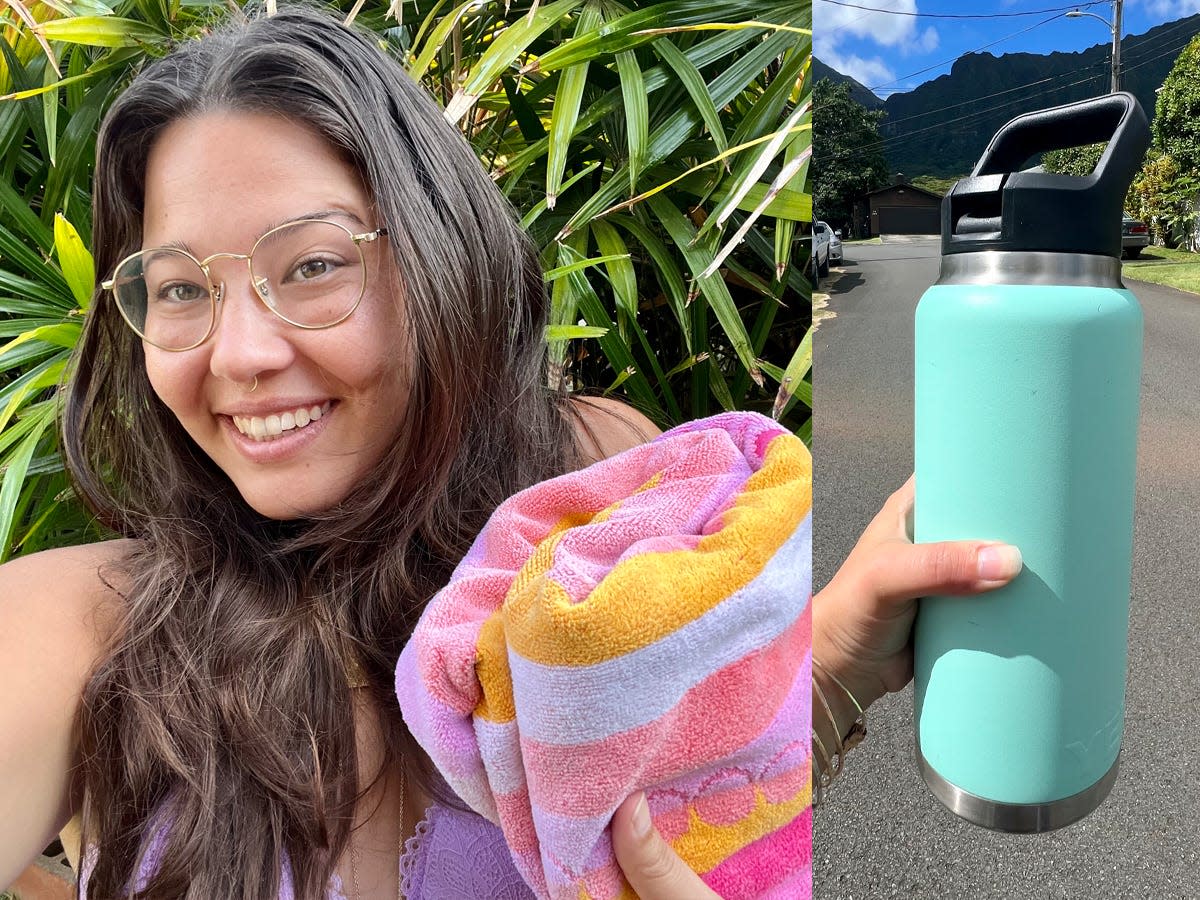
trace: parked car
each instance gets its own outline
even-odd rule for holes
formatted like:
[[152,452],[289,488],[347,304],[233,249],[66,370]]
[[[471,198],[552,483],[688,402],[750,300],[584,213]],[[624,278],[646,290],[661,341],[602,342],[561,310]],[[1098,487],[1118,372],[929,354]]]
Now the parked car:
[[816,286],[820,278],[829,275],[831,230],[827,224],[821,221],[814,221],[813,226],[812,246],[810,260],[810,277],[812,284]]
[[831,264],[841,264],[843,260],[842,243],[840,230],[832,230],[830,240],[830,254],[829,256]]
[[1147,225],[1138,219],[1125,215],[1122,221],[1122,255],[1130,259],[1136,259],[1144,248],[1149,245],[1149,233]]

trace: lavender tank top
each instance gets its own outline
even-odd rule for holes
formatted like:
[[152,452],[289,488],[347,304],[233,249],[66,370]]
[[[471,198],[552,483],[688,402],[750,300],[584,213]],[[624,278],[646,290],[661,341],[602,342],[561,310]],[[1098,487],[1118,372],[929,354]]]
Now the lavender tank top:
[[[401,886],[406,900],[535,900],[536,896],[517,872],[500,828],[476,814],[436,804],[427,810],[414,835],[408,839],[400,859]],[[137,878],[139,888],[145,884],[155,864],[155,842],[153,839]],[[285,860],[282,873],[279,900],[295,900],[290,870]],[[87,879],[95,857],[85,852],[80,874],[81,898],[87,899]],[[345,890],[336,873],[327,893],[327,900],[348,900]]]
[[536,900],[535,895],[517,872],[500,828],[474,813],[463,812],[439,805],[430,808],[413,837],[408,840],[400,862],[401,882],[406,900]]

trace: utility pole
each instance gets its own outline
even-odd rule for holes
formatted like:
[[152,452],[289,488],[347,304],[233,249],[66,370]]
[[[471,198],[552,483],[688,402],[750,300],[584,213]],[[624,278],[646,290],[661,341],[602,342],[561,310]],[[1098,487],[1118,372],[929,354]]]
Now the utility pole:
[[1123,0],[1114,0],[1114,18],[1112,26],[1113,41],[1112,48],[1112,70],[1111,91],[1114,93],[1120,90],[1120,66],[1122,19],[1122,6]]
[[1123,0],[1113,0],[1114,18],[1112,22],[1099,15],[1077,9],[1064,14],[1068,18],[1092,17],[1099,20],[1109,27],[1112,35],[1111,74],[1111,81],[1110,88],[1112,92],[1120,91],[1120,60],[1122,21],[1122,8]]

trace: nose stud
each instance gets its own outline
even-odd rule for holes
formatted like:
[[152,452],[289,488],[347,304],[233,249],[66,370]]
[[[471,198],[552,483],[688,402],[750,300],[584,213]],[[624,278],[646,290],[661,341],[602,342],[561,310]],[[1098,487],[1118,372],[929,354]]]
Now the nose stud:
[[258,379],[257,375],[255,375],[252,384],[248,389],[248,393],[253,393],[257,389],[258,385]]

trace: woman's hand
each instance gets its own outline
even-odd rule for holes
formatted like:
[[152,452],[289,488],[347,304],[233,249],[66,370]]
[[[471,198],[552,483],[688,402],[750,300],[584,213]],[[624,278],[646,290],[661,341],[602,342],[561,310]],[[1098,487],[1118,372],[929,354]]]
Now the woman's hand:
[[[847,686],[864,709],[885,693],[900,690],[913,678],[911,632],[919,598],[930,595],[971,595],[993,590],[1010,582],[1023,568],[1018,548],[997,542],[972,541],[914,544],[910,535],[915,481],[911,479],[888,499],[833,579],[813,600],[813,657]],[[839,729],[846,728],[855,716],[843,703],[836,713]],[[834,685],[820,682],[832,703],[843,693]],[[823,678],[820,668],[814,667],[814,679]]]
[[615,812],[612,822],[612,836],[614,853],[627,880],[642,900],[720,900],[720,896],[710,889],[661,836],[653,826],[644,795],[637,793],[629,797]]

